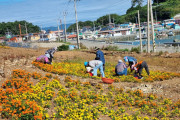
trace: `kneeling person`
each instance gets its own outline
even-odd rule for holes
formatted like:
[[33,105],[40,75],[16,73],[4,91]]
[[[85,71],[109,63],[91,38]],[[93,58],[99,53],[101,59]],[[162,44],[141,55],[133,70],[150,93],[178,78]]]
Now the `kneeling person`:
[[115,71],[116,75],[127,75],[127,68],[125,63],[121,60],[119,60],[117,66],[116,64]]

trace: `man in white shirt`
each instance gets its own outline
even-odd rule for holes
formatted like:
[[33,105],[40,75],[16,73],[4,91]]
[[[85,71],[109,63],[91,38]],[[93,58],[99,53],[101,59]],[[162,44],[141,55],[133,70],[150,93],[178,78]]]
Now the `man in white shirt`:
[[93,68],[93,72],[92,72],[94,76],[97,76],[97,69],[99,69],[102,76],[102,77],[106,77],[105,76],[103,69],[103,62],[99,60],[92,60],[88,62],[84,62],[84,66],[86,67],[90,67]]

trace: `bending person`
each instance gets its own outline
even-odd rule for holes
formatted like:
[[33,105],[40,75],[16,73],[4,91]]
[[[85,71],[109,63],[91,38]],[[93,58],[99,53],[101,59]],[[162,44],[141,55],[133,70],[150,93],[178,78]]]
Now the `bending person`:
[[103,69],[103,62],[99,60],[92,60],[88,62],[84,62],[84,66],[87,67],[91,67],[93,70],[93,72],[92,72],[94,76],[97,76],[97,70],[99,69],[102,76],[102,77],[106,77],[105,76]]
[[48,64],[52,64],[52,59],[54,54],[57,50],[57,47],[49,49],[45,52],[45,54],[48,58],[49,60]]
[[44,55],[40,55],[42,56],[37,57],[35,61],[38,62],[44,63],[45,64],[49,62],[48,57]]
[[147,61],[141,61],[139,62],[134,66],[135,74],[139,76],[139,77],[143,77],[142,74],[142,69],[145,68],[147,74],[149,75],[150,74],[147,63],[145,62]]
[[129,63],[129,66],[131,70],[132,73],[133,69],[133,68],[137,62],[137,61],[138,60],[133,57],[129,56],[125,56],[124,59],[124,61]]

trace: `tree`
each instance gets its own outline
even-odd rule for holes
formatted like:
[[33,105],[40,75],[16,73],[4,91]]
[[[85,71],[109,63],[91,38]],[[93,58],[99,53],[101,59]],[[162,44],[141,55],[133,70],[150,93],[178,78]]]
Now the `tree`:
[[131,0],[132,6],[133,7],[137,4],[140,6],[142,6],[143,0]]
[[169,1],[167,0],[153,0],[153,3],[159,3]]
[[34,25],[33,24],[26,21],[16,21],[14,22],[9,22],[5,23],[5,22],[0,23],[0,36],[6,36],[4,35],[8,32],[10,32],[14,35],[18,35],[20,34],[19,27],[19,23],[21,26],[21,32],[22,34],[26,34],[26,30],[25,25],[26,24],[28,32],[29,33],[33,33],[40,32],[40,28],[38,26]]

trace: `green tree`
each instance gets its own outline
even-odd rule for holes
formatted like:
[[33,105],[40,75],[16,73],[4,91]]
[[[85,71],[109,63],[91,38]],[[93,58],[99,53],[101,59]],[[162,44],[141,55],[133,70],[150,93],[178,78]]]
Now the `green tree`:
[[132,7],[133,7],[137,4],[140,6],[142,6],[143,0],[131,0]]
[[10,32],[14,35],[18,35],[20,34],[19,25],[20,23],[21,27],[21,34],[26,34],[26,30],[25,25],[26,23],[27,28],[27,32],[30,33],[35,33],[40,32],[40,28],[38,26],[34,25],[31,23],[27,22],[23,20],[23,21],[8,22],[6,23],[4,22],[0,23],[0,36],[5,36],[5,33]]

